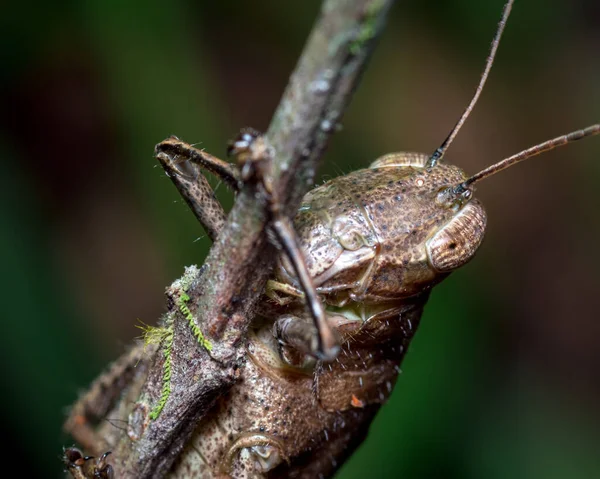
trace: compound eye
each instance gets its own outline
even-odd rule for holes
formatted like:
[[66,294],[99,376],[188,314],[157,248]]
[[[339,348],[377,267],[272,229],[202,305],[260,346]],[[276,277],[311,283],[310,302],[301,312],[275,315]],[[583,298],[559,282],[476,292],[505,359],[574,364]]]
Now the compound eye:
[[483,239],[486,223],[486,213],[479,202],[475,201],[465,206],[447,225],[427,241],[427,251],[432,267],[440,272],[449,272],[456,269],[465,264],[473,257]]

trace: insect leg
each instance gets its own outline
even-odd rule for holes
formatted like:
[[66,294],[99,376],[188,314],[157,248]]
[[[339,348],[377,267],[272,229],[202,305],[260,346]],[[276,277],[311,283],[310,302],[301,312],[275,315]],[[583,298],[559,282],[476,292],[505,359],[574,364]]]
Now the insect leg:
[[162,166],[207,232],[212,241],[217,238],[225,223],[226,219],[225,211],[216,198],[212,189],[206,178],[199,170],[203,168],[209,171],[222,180],[236,191],[238,187],[239,173],[235,166],[210,155],[176,138],[172,137],[156,145],[155,153]]
[[[297,352],[314,356],[319,346],[319,339],[317,331],[312,323],[302,318],[291,315],[283,315],[276,320],[273,326],[273,334],[280,344],[291,347]],[[286,356],[280,345],[280,356],[286,361]]]
[[81,450],[72,447],[64,449],[63,456],[63,462],[67,472],[69,472],[74,479],[114,479],[114,471],[112,465],[108,464],[107,458],[112,452],[107,452],[97,459],[93,456],[84,456]]
[[136,344],[112,364],[109,369],[96,379],[89,388],[78,400],[71,409],[63,428],[88,452],[95,455],[101,454],[111,447],[104,435],[98,432],[99,424],[103,421],[126,390],[134,380],[136,376],[145,370],[145,358],[150,357],[151,353],[147,351],[144,353],[144,344]]
[[[306,265],[295,230],[291,222],[287,217],[277,214],[271,224],[279,243],[292,265],[305,296],[305,300],[314,322],[314,328],[301,320],[300,324],[306,324],[311,327],[312,332],[304,331],[297,331],[299,335],[293,338],[294,342],[300,340],[303,344],[301,351],[308,345],[309,349],[308,353],[321,359],[334,359],[339,350],[338,342],[333,330],[328,323],[324,309],[308,271]],[[293,334],[283,334],[278,336],[292,341]],[[312,340],[312,336],[316,339],[316,343]]]
[[[176,166],[182,163],[189,162],[205,169],[223,181],[236,192],[239,190],[240,174],[238,167],[233,164],[213,156],[182,141],[175,137],[171,137],[156,145],[155,150],[156,154],[162,153],[168,156],[174,160]],[[182,169],[181,174],[186,172]]]
[[281,306],[288,304],[298,298],[304,298],[304,293],[294,286],[274,280],[268,280],[265,290],[265,295],[274,302]]
[[236,139],[231,142],[229,152],[234,155],[241,166],[241,177],[244,182],[256,182],[261,188],[267,202],[268,212],[268,225],[275,238],[275,244],[280,247],[291,263],[314,323],[317,341],[315,347],[310,350],[311,355],[322,360],[333,360],[339,351],[339,347],[336,336],[327,321],[323,305],[318,295],[307,268],[298,237],[291,221],[282,211],[283,206],[273,185],[271,172],[274,154],[273,150],[266,138],[254,130],[246,128],[242,130]]

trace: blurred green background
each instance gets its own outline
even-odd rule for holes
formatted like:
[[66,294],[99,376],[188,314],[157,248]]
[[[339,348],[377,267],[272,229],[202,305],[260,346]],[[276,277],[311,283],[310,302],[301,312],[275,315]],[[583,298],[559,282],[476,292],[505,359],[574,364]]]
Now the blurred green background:
[[[53,2],[7,2],[0,17],[1,90],[0,250],[2,254],[2,421],[7,458],[27,460],[27,477],[61,477],[60,448],[73,442],[60,428],[67,408],[96,375],[137,335],[137,318],[152,324],[164,310],[163,289],[191,263],[201,263],[209,246],[208,239],[153,158],[153,145],[172,134],[222,156],[227,141],[244,125],[265,129],[316,15],[320,1],[289,2],[64,0]],[[376,419],[367,441],[337,476],[344,479],[368,477],[527,478],[600,477],[600,290],[600,220],[599,216],[600,138],[593,138],[538,158],[480,184],[478,194],[490,213],[488,236],[475,260],[435,290],[391,400]],[[444,138],[470,98],[481,71],[502,6],[502,0],[398,1],[381,42],[325,159],[322,179],[365,166],[381,154],[401,150],[432,152]],[[513,11],[486,91],[446,158],[471,172],[538,142],[600,120],[600,7],[597,0],[519,0]],[[229,206],[232,196],[221,186],[218,193]]]

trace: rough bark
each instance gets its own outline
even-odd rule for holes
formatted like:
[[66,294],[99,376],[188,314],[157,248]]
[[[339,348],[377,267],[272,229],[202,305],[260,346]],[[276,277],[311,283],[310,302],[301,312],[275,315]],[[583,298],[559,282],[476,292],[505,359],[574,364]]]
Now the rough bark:
[[[207,413],[216,400],[235,384],[237,371],[246,354],[244,339],[254,309],[260,298],[276,255],[265,234],[266,202],[254,185],[246,184],[241,188],[223,231],[216,240],[202,268],[193,275],[175,283],[168,291],[169,311],[179,316],[174,323],[171,363],[171,394],[157,419],[149,420],[149,407],[139,407],[129,425],[129,434],[123,433],[118,445],[112,452],[116,478],[147,478],[164,476],[187,441],[201,417]],[[339,122],[382,27],[393,0],[326,0],[296,68],[292,75],[266,135],[275,152],[273,184],[290,218],[296,210],[303,195],[312,187],[319,160]],[[140,398],[139,404],[153,404],[160,398],[163,381],[164,354],[154,354],[151,368]],[[182,293],[190,297],[186,302],[201,331],[212,346],[210,351],[200,345],[179,312]]]

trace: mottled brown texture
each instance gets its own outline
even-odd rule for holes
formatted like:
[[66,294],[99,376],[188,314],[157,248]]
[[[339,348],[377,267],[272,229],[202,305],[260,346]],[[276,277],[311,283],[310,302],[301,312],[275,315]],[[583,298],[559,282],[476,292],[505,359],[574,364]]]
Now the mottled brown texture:
[[[287,471],[296,469],[306,462],[306,455],[313,451],[326,465],[322,471],[330,473],[337,469],[349,452],[350,439],[354,432],[364,430],[371,420],[376,410],[389,396],[399,370],[398,366],[420,317],[421,309],[417,308],[391,320],[386,327],[391,339],[373,347],[373,329],[368,326],[350,336],[336,361],[318,368],[314,376],[309,372],[296,371],[288,367],[277,357],[269,326],[260,327],[251,337],[248,347],[250,359],[243,367],[240,381],[228,394],[220,399],[211,415],[199,424],[194,437],[172,472],[172,477],[182,478],[203,477],[216,477],[219,472],[226,472],[237,478],[254,477],[262,472],[274,471],[268,476],[287,477]],[[252,469],[259,458],[256,447],[261,447],[264,471]],[[352,405],[353,396],[360,402],[360,406]],[[312,477],[306,473],[298,477]],[[398,342],[398,332],[402,337]]]
[[155,149],[155,154],[161,165],[176,187],[198,220],[202,224],[211,240],[215,241],[225,224],[226,220],[226,215],[221,205],[216,198],[210,185],[200,170],[199,166],[219,175],[230,187],[237,191],[239,175],[234,166],[180,141],[176,138],[171,137],[158,144]]
[[[464,180],[464,173],[449,165],[438,165],[432,170],[423,169],[421,154],[391,154],[381,159],[369,170],[363,170],[335,180],[307,195],[296,221],[308,258],[307,265],[320,286],[318,290],[328,307],[329,319],[342,337],[342,352],[333,364],[316,363],[305,357],[294,357],[273,339],[272,324],[279,312],[293,313],[299,322],[303,320],[304,304],[295,294],[252,323],[249,338],[240,345],[248,319],[248,306],[231,305],[245,299],[229,295],[238,285],[227,291],[229,304],[217,297],[218,315],[210,315],[207,330],[223,347],[210,355],[191,341],[188,334],[174,350],[174,381],[183,395],[188,374],[202,387],[192,390],[195,410],[178,408],[172,399],[165,412],[172,414],[158,426],[147,421],[149,405],[157,402],[164,357],[156,356],[145,390],[128,419],[128,438],[133,441],[168,437],[178,439],[196,431],[184,450],[181,442],[169,443],[158,451],[163,454],[155,469],[143,471],[145,475],[163,473],[177,455],[177,461],[170,472],[175,477],[216,477],[228,472],[235,477],[253,477],[263,472],[272,477],[310,477],[331,475],[362,438],[379,404],[385,401],[392,389],[400,363],[419,322],[430,289],[450,272],[472,258],[483,237],[486,216],[478,202],[469,196],[461,197],[451,189]],[[125,419],[130,391],[137,391],[142,384],[135,377],[124,399],[115,406],[116,417]],[[278,278],[284,288],[296,284],[285,261],[281,259]],[[200,294],[209,281],[206,275],[195,277],[191,289]],[[248,350],[248,360],[227,361],[232,348],[237,352]],[[328,131],[338,114],[327,112],[320,129]],[[170,292],[170,309],[182,292],[179,285]],[[185,336],[185,322],[177,321],[176,334]],[[202,313],[196,304],[190,306],[200,324]],[[138,455],[143,461],[156,451],[147,449]],[[229,279],[221,269],[215,277],[227,283]],[[288,197],[291,209],[300,189]],[[258,285],[241,292],[259,292]],[[199,411],[208,413],[198,424]],[[307,145],[300,156],[312,153]],[[207,215],[214,216],[214,209],[206,208]]]
[[[144,427],[145,408],[137,407],[135,442],[123,431],[112,455],[116,477],[141,478],[164,476],[189,439],[199,420],[208,412],[214,401],[230,388],[235,381],[246,352],[244,340],[255,307],[260,298],[275,256],[266,240],[265,229],[267,204],[257,193],[256,185],[248,184],[239,193],[226,225],[213,246],[200,275],[187,290],[190,299],[188,303],[198,327],[212,344],[210,354],[198,344],[185,320],[175,321],[172,361],[171,394],[161,415]],[[336,124],[340,119],[381,30],[392,0],[325,0],[319,17],[266,135],[276,151],[273,183],[288,215],[293,215],[302,196],[313,183],[316,167]],[[157,402],[162,386],[163,356],[156,354],[149,361],[151,368],[142,390],[140,402]],[[177,305],[172,302],[169,307],[171,313],[179,314]]]
[[[342,306],[350,300],[360,300],[365,303],[379,302],[410,297],[433,285],[438,272],[430,265],[427,241],[453,220],[457,212],[452,206],[437,201],[439,191],[462,182],[467,177],[458,167],[441,163],[430,171],[422,167],[428,155],[411,153],[397,153],[378,160],[373,167],[336,178],[313,190],[305,196],[295,220],[295,225],[303,244],[307,264],[319,292],[323,294],[328,304]],[[478,207],[476,215],[461,215],[461,228],[471,224],[470,238],[464,238],[457,253],[467,252],[465,259],[470,259],[482,240],[486,214]],[[278,280],[297,285],[284,259],[278,269]]]
[[452,271],[458,268],[471,259],[483,239],[481,232],[485,230],[487,218],[481,203],[475,200],[467,205],[448,223],[447,227],[432,237],[428,242],[429,259],[433,267],[440,272]]
[[[450,189],[464,180],[465,174],[456,166],[440,164],[430,170],[423,166],[427,155],[396,153],[376,161],[372,167],[334,179],[306,194],[295,220],[310,274],[327,309],[329,326],[335,329],[342,348],[332,363],[315,362],[308,354],[312,349],[297,346],[311,340],[311,322],[305,310],[304,299],[281,288],[281,303],[261,308],[262,315],[254,320],[246,346],[249,359],[229,369],[215,363],[195,373],[194,380],[218,394],[203,393],[201,407],[210,412],[203,421],[185,423],[195,434],[185,449],[173,449],[169,454],[178,458],[170,477],[217,477],[225,472],[237,478],[254,477],[261,474],[283,476],[292,471],[300,477],[307,477],[314,466],[305,460],[310,451],[320,451],[319,462],[324,471],[334,472],[354,447],[346,431],[365,431],[379,405],[385,402],[393,388],[402,359],[417,328],[431,288],[448,275],[453,257],[457,268],[473,257],[484,235],[485,214],[470,190],[455,198]],[[163,434],[148,414],[160,397],[165,357],[157,354],[144,391],[127,416],[128,407],[122,402],[115,407],[114,417],[128,422],[126,443],[139,441],[146,433]],[[187,346],[172,349],[172,383],[194,371],[182,366],[180,355],[204,365],[210,353],[193,345],[193,339],[186,335]],[[184,293],[198,286],[203,274],[194,267],[188,269],[185,279],[175,282],[167,292],[172,311],[176,310]],[[281,256],[278,281],[295,288],[295,281],[286,268],[285,256]],[[292,325],[278,338],[288,343],[283,347],[274,336],[273,325],[284,320]],[[174,324],[176,334],[185,334],[187,325],[178,311]],[[118,439],[114,434],[101,442],[105,446]],[[195,304],[188,305],[194,317],[199,317]],[[170,397],[164,412],[175,406]],[[128,390],[139,391],[140,380]],[[237,381],[231,390],[221,385]],[[431,264],[431,256],[445,267]],[[321,457],[324,446],[330,456]],[[322,256],[333,250],[337,256]],[[112,371],[127,370],[127,364]],[[113,462],[118,468],[120,457]]]
[[[310,476],[311,467],[305,458],[313,452],[323,472],[333,473],[353,449],[347,430],[365,431],[378,406],[386,401],[393,388],[401,363],[419,323],[431,287],[447,276],[448,268],[442,273],[430,264],[428,242],[437,237],[436,250],[445,250],[448,243],[457,245],[458,266],[472,258],[483,237],[485,224],[483,211],[470,192],[457,200],[443,192],[465,179],[464,173],[454,166],[442,164],[428,170],[414,158],[427,159],[424,155],[399,154],[376,163],[374,167],[334,179],[306,195],[294,222],[302,237],[301,246],[307,256],[311,273],[319,278],[333,270],[326,280],[317,284],[322,299],[328,307],[329,322],[341,339],[342,349],[332,363],[314,362],[301,346],[311,324],[302,298],[293,295],[282,301],[254,321],[248,343],[249,359],[240,370],[240,380],[226,396],[220,398],[212,414],[199,424],[194,437],[172,472],[173,478],[212,477],[227,474],[237,478],[264,477]],[[379,253],[358,266],[347,261],[340,255],[322,261],[317,245],[324,242],[336,251],[353,252],[366,247]],[[273,322],[290,324],[278,340],[288,342],[284,347],[273,337]],[[278,281],[294,281],[285,269],[285,259],[281,256]],[[393,290],[382,278],[396,274]],[[356,230],[340,241],[339,231]],[[389,220],[383,215],[385,207],[389,210]],[[303,473],[301,463],[308,467]]]
[[[320,16],[308,39],[305,50],[292,75],[266,134],[266,138],[275,151],[272,180],[275,194],[281,202],[287,215],[292,216],[305,192],[313,185],[316,167],[352,93],[393,1],[369,0],[328,0],[323,3]],[[257,201],[255,188],[247,187],[240,192],[229,218],[228,229],[214,246],[207,260],[208,272],[204,280],[204,293],[199,301],[207,319],[206,332],[223,346],[211,354],[216,357],[224,358],[232,352],[225,346],[239,341],[251,318],[251,312],[267,279],[268,266],[272,264],[272,255],[263,233],[267,204]],[[371,32],[367,38],[362,37],[365,31]],[[249,283],[249,276],[256,280]],[[237,322],[231,318],[242,318]]]
[[[201,173],[194,171],[192,166],[188,171],[195,174],[188,176],[177,171],[173,165],[173,158],[162,152],[158,152],[156,156],[165,170],[168,172],[170,177],[182,196],[193,212],[198,220],[204,227],[209,238],[214,241],[222,230],[226,221],[226,215],[221,205],[216,198],[207,180]],[[202,204],[202,209],[197,206]]]
[[210,172],[226,183],[227,185],[235,191],[239,189],[240,175],[236,166],[220,159],[202,150],[200,150],[172,136],[155,146],[155,154],[159,157],[162,153],[164,159],[169,160],[167,165],[163,159],[159,158],[164,169],[168,172],[178,173],[184,176],[191,174],[192,179],[196,179],[200,174],[199,169],[193,168],[188,168],[189,164],[196,165]]

